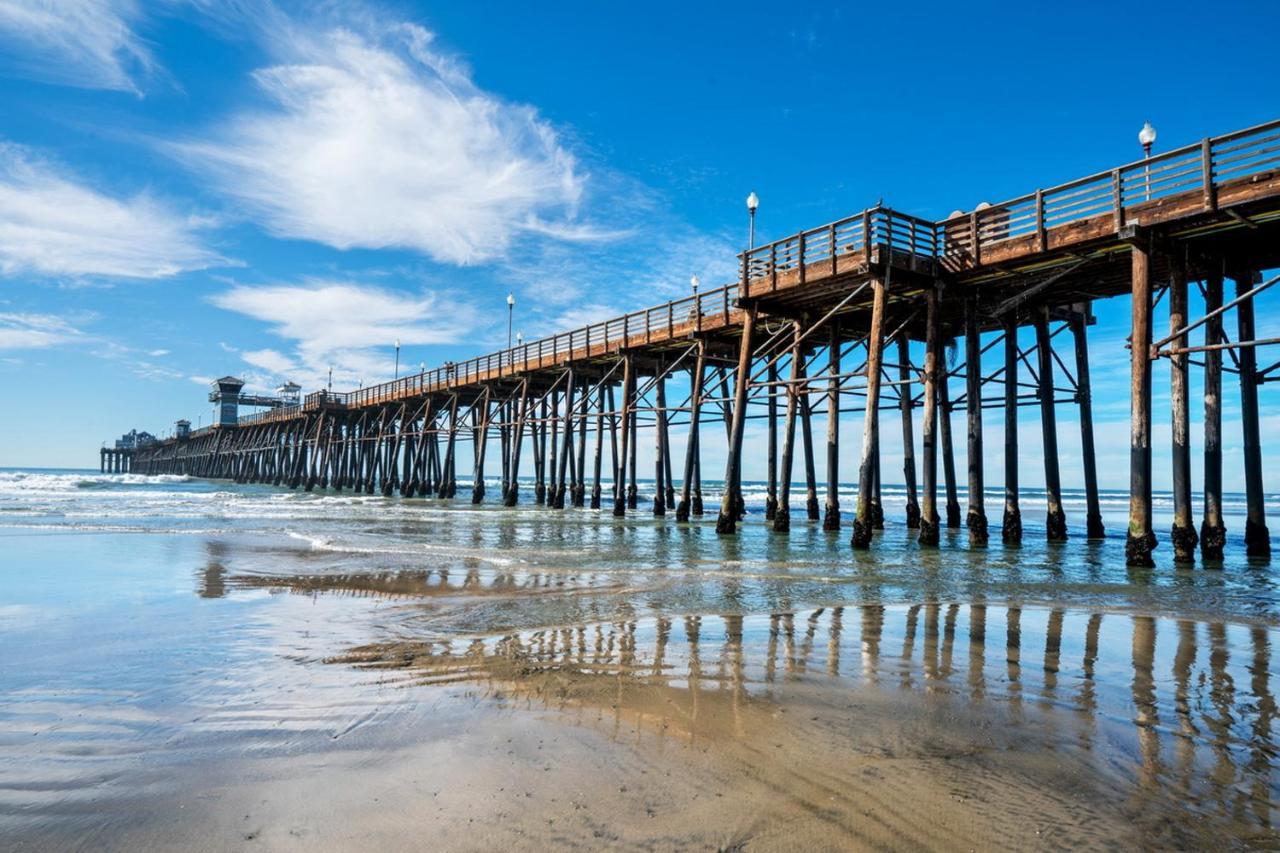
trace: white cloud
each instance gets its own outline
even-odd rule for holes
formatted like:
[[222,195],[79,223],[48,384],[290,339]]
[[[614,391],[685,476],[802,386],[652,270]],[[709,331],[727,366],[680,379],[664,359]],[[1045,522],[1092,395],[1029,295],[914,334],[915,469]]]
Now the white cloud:
[[216,306],[268,323],[270,332],[293,343],[294,355],[267,348],[240,353],[242,360],[278,378],[290,378],[312,388],[327,382],[327,370],[333,366],[335,384],[379,381],[390,378],[395,364],[387,354],[398,339],[404,347],[451,343],[475,321],[469,306],[450,302],[433,293],[410,294],[345,282],[314,282],[304,285],[238,286],[211,299]]
[[197,233],[199,225],[178,211],[144,193],[125,199],[113,198],[81,184],[19,146],[0,142],[0,275],[31,273],[54,276],[109,276],[151,278],[170,276],[185,270],[203,268],[226,262],[202,244]]
[[314,240],[339,248],[408,248],[445,263],[470,264],[501,257],[521,235],[580,240],[604,236],[574,219],[584,180],[553,128],[531,107],[508,103],[476,87],[465,68],[434,48],[431,34],[416,25],[377,23],[367,14],[347,25],[309,32],[274,18],[263,35],[281,63],[259,70],[254,77],[271,105],[263,110],[238,114],[210,138],[170,146],[193,169],[205,172],[222,192],[241,200],[276,235]]
[[157,67],[151,53],[133,30],[133,23],[140,15],[138,3],[128,0],[0,0],[0,43],[7,47],[5,64],[27,76],[55,83],[88,88],[126,91],[141,95],[137,80],[153,74]]
[[74,341],[82,336],[82,332],[66,320],[55,315],[26,313],[0,313],[0,350],[42,349]]
[[240,354],[245,363],[264,369],[275,375],[284,375],[292,373],[298,369],[296,364],[293,360],[276,350],[272,349],[264,349],[253,351],[247,351]]

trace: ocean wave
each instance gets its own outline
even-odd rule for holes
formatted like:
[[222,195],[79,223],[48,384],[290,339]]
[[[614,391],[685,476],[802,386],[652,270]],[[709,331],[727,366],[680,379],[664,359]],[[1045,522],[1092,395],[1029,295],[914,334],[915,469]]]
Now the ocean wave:
[[98,474],[75,473],[71,474],[56,474],[37,472],[16,471],[12,472],[0,472],[0,492],[63,492],[79,490],[104,489],[122,486],[145,486],[188,482],[192,479],[186,475]]

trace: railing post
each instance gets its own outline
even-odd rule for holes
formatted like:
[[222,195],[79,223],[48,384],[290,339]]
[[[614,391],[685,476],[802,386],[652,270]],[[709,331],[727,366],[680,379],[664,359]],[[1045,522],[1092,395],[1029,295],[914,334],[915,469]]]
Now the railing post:
[[744,299],[749,293],[750,261],[750,251],[742,253],[742,283],[741,288]]
[[1119,169],[1113,169],[1112,174],[1113,216],[1113,223],[1116,231],[1118,232],[1124,227],[1123,197],[1121,173]]
[[777,244],[775,243],[770,246],[770,267],[771,289],[776,290],[777,284]]
[[806,265],[805,261],[806,237],[805,232],[800,232],[797,236],[799,265],[798,280],[800,284],[804,284],[806,280]]
[[1042,189],[1037,189],[1035,195],[1035,221],[1038,251],[1043,252],[1047,250],[1047,231],[1044,214],[1044,198]]
[[1205,138],[1202,142],[1201,149],[1203,192],[1203,202],[1206,210],[1217,210],[1217,205],[1216,193],[1213,180],[1213,176],[1211,142],[1209,138]]
[[971,253],[975,267],[981,264],[981,254],[978,224],[978,211],[976,210],[970,213],[970,231]]
[[837,248],[836,227],[834,223],[830,226],[829,243],[829,249],[831,257],[831,274],[834,275],[837,273]]
[[862,215],[862,248],[864,256],[864,261],[870,262],[871,256],[871,234],[870,211],[865,209]]

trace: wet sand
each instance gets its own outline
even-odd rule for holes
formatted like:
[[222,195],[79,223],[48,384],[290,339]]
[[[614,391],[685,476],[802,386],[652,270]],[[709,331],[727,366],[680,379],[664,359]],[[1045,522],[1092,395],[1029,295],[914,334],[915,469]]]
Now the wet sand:
[[[645,518],[617,524],[539,510],[422,513],[374,526],[381,503],[282,500],[266,495],[224,497],[192,518],[170,508],[149,522],[15,523],[0,527],[6,596],[0,610],[0,847],[23,850],[602,849],[1061,849],[1278,847],[1274,681],[1278,624],[1270,572],[1260,565],[1133,574],[1116,561],[1122,540],[1058,550],[1036,543],[968,558],[958,541],[933,558],[905,547],[905,533],[890,524],[870,561],[803,527],[792,538],[794,559],[780,559],[776,537],[750,528],[732,542]],[[176,508],[202,499],[198,484],[177,488]]]

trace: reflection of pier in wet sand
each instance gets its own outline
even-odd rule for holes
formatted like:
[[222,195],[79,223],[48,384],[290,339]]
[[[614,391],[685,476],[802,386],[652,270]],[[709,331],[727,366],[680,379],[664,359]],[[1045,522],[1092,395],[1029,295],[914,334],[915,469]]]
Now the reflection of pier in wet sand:
[[[924,758],[941,749],[964,780],[986,772],[1079,773],[1062,782],[1097,792],[1137,815],[1160,815],[1164,839],[1186,841],[1214,826],[1240,837],[1275,842],[1275,700],[1269,685],[1274,630],[1257,626],[1013,606],[930,603],[908,607],[852,606],[770,615],[661,617],[437,641],[397,641],[360,646],[337,659],[412,685],[480,684],[498,701],[553,709],[569,719],[603,724],[606,729],[692,744],[721,741],[720,751],[796,736],[833,738],[832,750],[848,750],[848,729],[863,732],[870,750],[890,750],[905,737]],[[840,732],[814,732],[823,716],[810,710],[834,702]],[[886,724],[902,731],[886,740]]]

